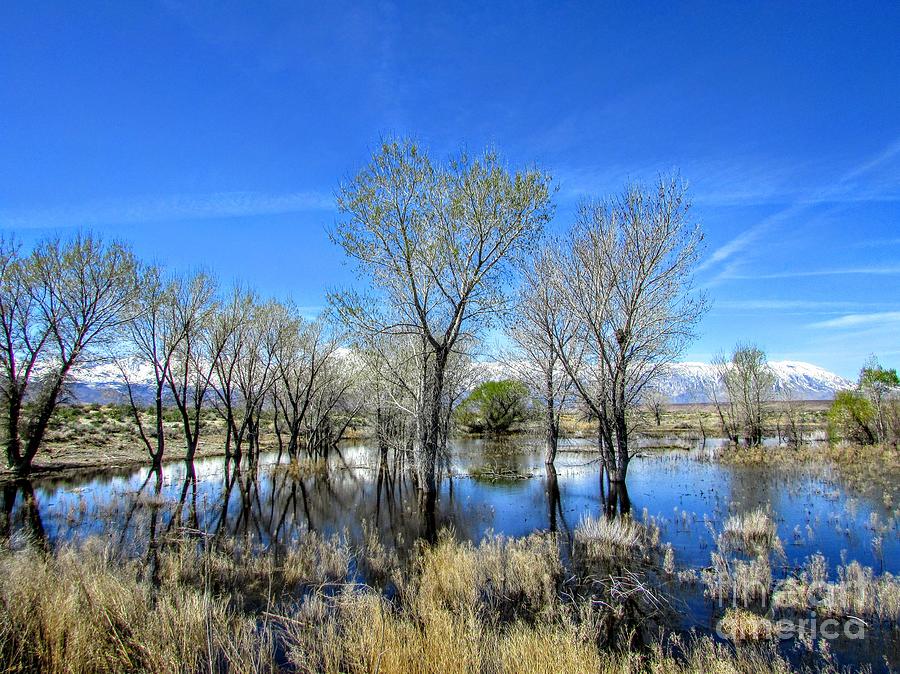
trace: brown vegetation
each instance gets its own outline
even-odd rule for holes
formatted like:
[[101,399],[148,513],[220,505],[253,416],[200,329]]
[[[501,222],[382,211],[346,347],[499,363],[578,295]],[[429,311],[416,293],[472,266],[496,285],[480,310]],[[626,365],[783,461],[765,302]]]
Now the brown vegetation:
[[[628,672],[788,672],[789,666],[767,647],[731,650],[704,638],[684,644],[675,639],[639,652],[619,651],[607,638],[614,594],[602,602],[562,594],[563,576],[555,537],[538,534],[521,540],[490,537],[479,545],[456,542],[445,532],[434,547],[419,547],[405,571],[373,541],[352,552],[340,539],[309,535],[288,552],[270,551],[254,557],[237,548],[219,548],[193,538],[168,543],[153,560],[125,561],[97,542],[47,555],[31,549],[0,551],[0,652],[7,671],[73,672],[270,671],[333,672],[544,672],[567,671]],[[352,558],[358,564],[381,565],[397,591],[390,600],[379,589],[347,582]]]

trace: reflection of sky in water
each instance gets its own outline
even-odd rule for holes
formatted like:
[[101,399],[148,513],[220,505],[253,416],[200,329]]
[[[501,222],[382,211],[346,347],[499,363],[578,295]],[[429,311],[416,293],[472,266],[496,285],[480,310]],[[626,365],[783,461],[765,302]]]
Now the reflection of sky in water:
[[[662,540],[673,544],[679,565],[706,567],[713,542],[705,518],[718,530],[727,515],[771,504],[789,568],[799,566],[809,554],[823,553],[833,570],[843,555],[881,571],[882,563],[872,547],[872,517],[882,526],[883,571],[900,572],[900,537],[891,513],[881,501],[848,495],[837,479],[813,475],[801,469],[784,472],[770,468],[730,466],[715,462],[690,459],[686,451],[676,450],[634,458],[629,474],[628,488],[635,516],[641,517],[644,509],[662,524]],[[402,537],[408,543],[420,531],[415,496],[408,479],[396,484],[393,495],[379,488],[372,454],[365,445],[347,445],[327,476],[313,476],[297,482],[271,468],[274,456],[263,456],[255,483],[246,469],[229,488],[221,458],[195,462],[196,484],[188,484],[180,514],[183,524],[189,520],[206,532],[222,526],[225,531],[246,533],[265,544],[275,538],[284,542],[310,528],[328,533],[348,531],[352,538],[361,534],[360,520],[376,521],[387,539]],[[443,480],[437,511],[438,526],[453,526],[459,536],[477,540],[490,530],[518,537],[550,526],[541,448],[537,443],[513,445],[466,441],[455,446],[452,481]],[[147,512],[155,509],[164,527],[172,520],[185,487],[186,467],[176,462],[166,466],[160,494],[155,495],[155,480],[143,469],[79,480],[47,480],[33,484],[43,525],[52,543],[95,535],[141,540],[141,525]],[[561,507],[555,519],[560,531],[572,530],[584,514],[600,514],[599,466],[591,454],[573,451],[573,445],[563,445],[557,463]],[[495,482],[477,480],[464,474],[478,465],[517,471],[530,478]]]
[[[421,532],[423,525],[413,487],[406,478],[387,488],[378,478],[374,454],[360,443],[343,447],[328,473],[299,480],[273,470],[274,456],[262,456],[256,479],[247,471],[226,477],[222,458],[195,462],[196,482],[188,481],[184,464],[166,465],[160,491],[146,469],[102,473],[90,478],[35,481],[34,488],[41,523],[51,543],[77,541],[93,535],[106,539],[133,554],[141,554],[150,539],[177,525],[244,538],[258,544],[289,543],[309,530],[347,535],[356,542],[363,536],[363,521],[373,523],[383,541],[405,551]],[[708,566],[715,544],[707,521],[718,531],[727,515],[770,505],[784,546],[785,558],[772,557],[775,579],[791,574],[810,554],[821,553],[827,558],[832,579],[842,558],[896,574],[900,571],[900,532],[880,493],[869,497],[853,496],[827,471],[732,466],[704,459],[701,449],[657,452],[635,458],[629,471],[628,490],[635,516],[641,518],[645,512],[660,523],[662,541],[673,545],[678,566],[698,569]],[[555,526],[567,542],[583,515],[601,513],[599,465],[594,454],[584,452],[585,442],[563,443],[556,463],[560,500],[551,513],[540,443],[499,444],[473,440],[458,442],[453,449],[452,480],[443,480],[436,513],[437,527],[452,527],[458,537],[479,540],[488,530],[516,537]],[[684,626],[710,630],[715,618],[710,602],[703,597],[702,585],[677,591]],[[472,479],[466,473],[477,467],[512,470],[528,478],[494,482]],[[845,662],[882,660],[878,653],[852,655],[858,643],[844,647]],[[12,516],[12,529],[27,527],[20,495]],[[880,527],[883,540],[881,558],[874,552],[872,521]]]

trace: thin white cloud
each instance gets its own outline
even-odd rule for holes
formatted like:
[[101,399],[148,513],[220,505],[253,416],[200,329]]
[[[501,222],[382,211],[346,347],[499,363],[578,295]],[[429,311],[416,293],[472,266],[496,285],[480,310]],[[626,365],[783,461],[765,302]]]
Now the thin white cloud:
[[872,267],[858,267],[817,270],[805,270],[769,273],[763,274],[746,274],[742,275],[730,273],[727,270],[720,275],[721,279],[741,280],[782,279],[795,278],[850,275],[873,275],[877,276],[888,275],[900,275],[900,266],[874,266]]
[[[831,184],[817,190],[807,196],[798,199],[790,205],[742,232],[713,252],[713,254],[697,267],[699,272],[731,259],[735,255],[743,251],[752,243],[778,223],[790,218],[810,208],[845,196],[845,191],[857,178],[889,161],[900,154],[900,139],[896,139],[880,153],[850,169]],[[714,285],[724,277],[718,276],[710,282]]]
[[254,192],[227,192],[102,200],[77,204],[35,209],[0,209],[0,228],[12,228],[86,227],[115,224],[138,224],[151,222],[281,214],[295,212],[329,210],[335,206],[331,195],[308,191],[282,194],[270,194]]
[[810,324],[810,327],[832,329],[853,328],[873,326],[881,326],[887,324],[900,323],[900,311],[890,311],[888,312],[880,312],[848,314],[837,318]]
[[751,300],[723,300],[715,301],[714,309],[737,310],[742,311],[746,310],[750,311],[759,310],[764,311],[795,310],[818,311],[859,308],[866,304],[849,301],[830,301],[759,299]]

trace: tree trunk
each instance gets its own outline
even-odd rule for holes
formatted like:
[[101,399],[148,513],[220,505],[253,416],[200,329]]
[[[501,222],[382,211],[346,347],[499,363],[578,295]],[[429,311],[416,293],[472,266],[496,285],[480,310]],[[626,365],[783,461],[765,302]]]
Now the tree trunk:
[[425,431],[426,438],[422,460],[420,486],[423,492],[428,495],[434,495],[436,491],[436,468],[437,456],[441,446],[440,438],[441,424],[440,412],[443,396],[444,375],[449,353],[442,349],[435,352],[435,362],[431,385],[428,415],[426,421],[427,425]]
[[545,464],[551,466],[554,464],[558,448],[559,424],[556,417],[553,398],[548,396],[546,400],[546,411],[547,415],[546,432],[546,447]]

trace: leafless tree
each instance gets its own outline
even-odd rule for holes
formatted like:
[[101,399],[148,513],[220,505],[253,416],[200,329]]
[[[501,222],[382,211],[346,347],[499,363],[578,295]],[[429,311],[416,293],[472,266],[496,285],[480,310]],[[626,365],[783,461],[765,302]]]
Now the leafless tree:
[[7,466],[20,474],[28,474],[41,445],[49,422],[72,369],[100,350],[113,332],[130,317],[131,300],[137,288],[135,259],[129,249],[119,243],[107,243],[88,235],[79,235],[69,241],[51,239],[40,244],[26,257],[15,242],[3,239],[0,243],[0,361]]
[[717,371],[717,391],[713,391],[715,405],[724,431],[731,441],[736,443],[741,436],[748,446],[757,446],[762,443],[765,418],[769,411],[769,405],[774,395],[775,376],[768,364],[764,351],[753,345],[738,345],[730,356],[718,356],[714,361]]
[[244,357],[250,347],[248,336],[251,332],[254,309],[257,303],[255,295],[239,287],[235,287],[213,317],[210,335],[211,345],[210,352],[217,354],[213,361],[213,374],[211,386],[213,392],[212,405],[219,413],[225,422],[226,430],[225,450],[226,462],[231,460],[233,443],[239,442],[240,431],[238,427],[239,409],[242,405],[239,393],[238,378]]
[[218,309],[216,299],[216,284],[208,275],[201,273],[187,278],[178,279],[171,300],[175,332],[182,337],[175,347],[171,363],[166,374],[167,382],[182,423],[186,446],[185,461],[192,462],[198,446],[202,411],[215,369],[215,362],[219,354],[211,351],[221,345],[213,337],[214,317]]
[[638,185],[629,186],[621,195],[604,202],[587,202],[581,207],[560,268],[560,296],[578,324],[585,346],[581,363],[562,357],[578,396],[593,418],[599,419],[599,442],[607,475],[612,482],[624,482],[632,453],[629,446],[629,420],[645,389],[667,365],[683,352],[705,307],[704,297],[693,288],[693,272],[703,240],[699,227],[691,223],[685,185],[677,178],[662,179],[650,190]]
[[573,385],[563,363],[564,357],[573,369],[579,370],[583,343],[578,337],[578,328],[574,313],[567,310],[560,296],[560,287],[554,281],[560,262],[554,252],[559,244],[552,242],[543,247],[529,260],[524,263],[521,285],[507,319],[507,332],[515,347],[512,353],[503,358],[507,365],[529,388],[536,399],[542,402],[545,437],[545,464],[552,465],[555,461],[558,447],[561,415],[571,398]]
[[[346,293],[332,297],[341,316],[350,326],[382,335],[411,335],[421,339],[422,395],[418,397],[417,468],[423,493],[434,495],[436,462],[441,446],[441,411],[445,396],[445,376],[448,363],[459,339],[492,319],[503,302],[503,282],[510,258],[534,239],[550,216],[549,178],[535,170],[510,173],[492,151],[473,159],[464,154],[443,165],[435,164],[421,148],[411,141],[385,142],[369,164],[341,188],[337,206],[344,217],[331,236],[371,281],[377,299]],[[385,306],[381,312],[369,310],[376,303]]]
[[665,411],[667,406],[670,402],[668,396],[656,389],[647,388],[642,397],[642,402],[645,409],[653,419],[656,426],[661,426],[662,415]]
[[[127,345],[124,352],[118,359],[118,365],[126,384],[131,412],[137,426],[140,437],[148,452],[154,467],[158,468],[162,464],[165,448],[164,416],[165,390],[173,357],[183,337],[183,333],[176,319],[174,299],[177,291],[175,281],[164,279],[159,268],[155,266],[148,266],[140,269],[138,290],[133,299],[132,319],[122,326],[123,340]],[[135,399],[134,384],[129,376],[132,365],[148,364],[152,367],[154,386],[155,442],[145,428],[140,407]]]
[[[324,453],[333,442],[331,422],[333,413],[352,385],[350,379],[340,377],[341,371],[351,368],[349,363],[336,363],[340,343],[325,316],[313,321],[305,320],[294,307],[286,307],[282,337],[277,347],[275,362],[276,382],[272,389],[275,431],[281,450],[286,450],[291,459],[296,459],[301,449],[305,448],[308,454]],[[307,441],[303,446],[304,433]]]
[[233,442],[234,450],[233,455],[236,462],[240,463],[244,441],[247,441],[249,462],[254,466],[259,455],[262,412],[271,390],[277,380],[276,356],[285,328],[283,307],[276,302],[270,301],[253,307],[250,320],[244,329],[241,356],[236,365],[234,376],[236,399],[237,404],[232,407],[235,417]]
[[790,446],[797,448],[803,445],[804,441],[804,430],[802,421],[803,413],[803,403],[792,390],[786,388],[779,392],[779,416],[784,422],[782,437]]

